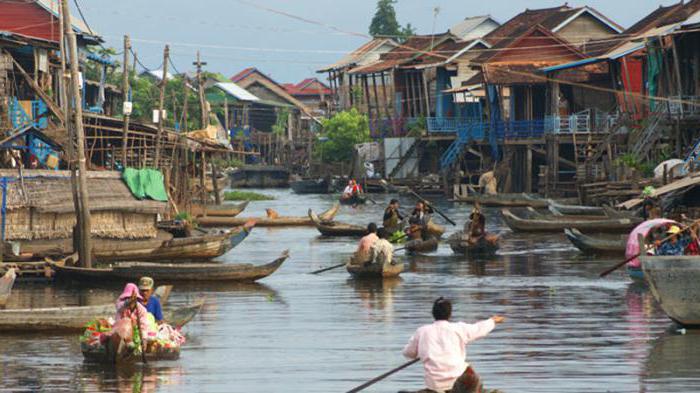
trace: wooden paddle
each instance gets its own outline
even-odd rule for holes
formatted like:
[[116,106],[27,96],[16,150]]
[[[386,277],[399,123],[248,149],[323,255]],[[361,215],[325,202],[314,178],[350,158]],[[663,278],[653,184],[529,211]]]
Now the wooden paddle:
[[[308,274],[318,274],[327,271],[346,266],[347,263],[343,263],[335,265],[329,267],[317,270],[310,273]],[[398,248],[393,251],[394,252],[400,251],[405,249],[405,247],[400,247],[402,248]]]
[[405,363],[400,366],[393,369],[381,375],[350,390],[346,393],[352,393],[359,392],[376,383],[390,376],[391,375],[396,373],[416,363],[421,359],[417,358]]
[[[610,268],[600,273],[599,277],[604,277],[615,271],[621,267],[625,265],[636,258],[642,255],[642,252],[640,252],[635,255],[626,259],[625,261],[621,262]],[[687,226],[681,230],[678,234],[675,234],[668,236],[660,241],[660,243],[664,243],[669,240],[674,236],[680,235],[682,233],[696,226],[700,223],[700,220],[695,220],[691,225]],[[642,245],[640,243],[640,248]]]
[[413,195],[431,208],[448,222],[454,226],[458,225],[457,224],[443,213],[443,212],[438,209],[432,204],[428,201],[422,197],[410,188],[408,188],[409,192]]

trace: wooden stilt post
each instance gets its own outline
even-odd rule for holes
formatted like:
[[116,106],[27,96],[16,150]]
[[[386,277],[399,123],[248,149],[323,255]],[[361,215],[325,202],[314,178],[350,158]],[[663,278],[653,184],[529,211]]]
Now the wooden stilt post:
[[89,208],[89,199],[87,189],[87,166],[85,156],[85,138],[83,126],[82,101],[79,83],[79,61],[76,37],[72,27],[70,12],[67,0],[62,0],[61,6],[64,29],[64,34],[68,41],[70,60],[71,88],[71,93],[73,108],[73,123],[76,136],[77,148],[78,170],[78,194],[80,203],[79,220],[79,259],[83,267],[91,267],[92,248],[91,239],[91,220]]
[[533,180],[532,178],[533,174],[532,169],[532,161],[533,155],[530,146],[526,146],[526,165],[525,172],[526,170],[525,183],[526,181],[525,188],[525,193],[532,193],[532,184]]
[[[125,103],[129,101],[129,97],[128,93],[129,89],[129,68],[128,70],[129,59],[130,39],[128,35],[124,35],[124,44],[122,86],[123,108],[124,110],[126,106]],[[130,113],[123,113],[124,117],[123,122],[122,149],[122,167],[125,168],[128,166],[127,159]]]
[[164,132],[164,114],[163,116],[164,108],[165,90],[167,83],[168,68],[169,52],[169,47],[167,44],[164,49],[163,56],[162,78],[161,79],[159,100],[158,113],[158,130],[155,143],[155,151],[154,168],[159,170],[161,151],[161,145]]
[[202,129],[207,128],[209,124],[208,111],[206,105],[205,97],[203,87],[204,85],[201,73],[202,71],[202,67],[208,63],[201,61],[200,57],[200,53],[201,52],[197,51],[197,59],[194,64],[197,68],[197,74],[198,92],[200,105]]

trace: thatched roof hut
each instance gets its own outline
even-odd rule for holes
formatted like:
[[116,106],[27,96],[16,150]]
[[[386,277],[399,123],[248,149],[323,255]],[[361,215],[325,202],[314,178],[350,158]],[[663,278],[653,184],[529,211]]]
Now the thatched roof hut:
[[[24,170],[22,178],[15,170],[0,170],[0,185],[3,177],[7,178],[5,229],[5,240],[59,239],[71,237],[76,218],[71,189],[70,171]],[[92,233],[93,237],[124,239],[133,239],[155,237],[157,233],[157,215],[167,212],[167,203],[150,200],[137,200],[122,180],[119,172],[104,171],[88,172],[88,186],[89,204],[92,217]]]

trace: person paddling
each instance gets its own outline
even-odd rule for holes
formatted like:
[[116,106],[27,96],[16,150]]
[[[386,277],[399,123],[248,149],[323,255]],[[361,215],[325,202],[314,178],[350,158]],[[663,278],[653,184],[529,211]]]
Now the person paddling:
[[449,322],[452,312],[452,303],[447,299],[440,297],[434,302],[432,312],[435,321],[431,324],[419,327],[403,350],[403,355],[410,359],[420,359],[424,367],[424,378],[427,389],[432,392],[443,393],[449,390],[453,393],[480,393],[482,389],[482,384],[479,376],[470,364],[465,361],[466,355],[466,345],[487,335],[494,329],[496,324],[504,322],[505,318],[497,315],[485,320],[472,324],[461,322]]
[[152,296],[154,291],[154,279],[145,276],[140,278],[138,285],[139,290],[142,296],[141,303],[145,306],[147,311],[152,315],[158,324],[162,324],[163,320],[162,307],[160,301],[157,296]]
[[398,199],[392,199],[389,204],[384,213],[383,220],[383,227],[387,230],[392,233],[399,229],[401,222],[404,218],[399,211],[400,205]]
[[481,213],[480,205],[476,203],[469,217],[470,221],[465,227],[465,231],[468,237],[468,242],[471,244],[475,244],[486,236],[485,220],[486,222],[485,216]]

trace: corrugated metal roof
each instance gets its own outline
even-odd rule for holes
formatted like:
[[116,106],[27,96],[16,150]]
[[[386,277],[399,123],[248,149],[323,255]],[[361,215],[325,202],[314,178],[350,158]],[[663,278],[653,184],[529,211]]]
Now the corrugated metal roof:
[[235,98],[242,101],[260,101],[260,99],[256,96],[232,82],[218,82],[214,84],[214,85]]
[[468,17],[453,26],[449,30],[449,32],[457,37],[464,40],[469,40],[482,37],[479,33],[475,35],[472,32],[479,26],[490,19],[497,24],[497,22],[489,15],[480,16]]
[[381,50],[382,46],[389,45],[395,48],[398,44],[391,39],[385,38],[376,38],[367,42],[342,58],[335,63],[318,70],[318,72],[326,72],[331,70],[340,69],[350,66],[355,66],[367,61],[369,57],[374,56],[378,58],[380,54],[386,52]]
[[[80,33],[85,33],[99,38],[99,34],[88,27],[88,25],[84,23],[82,19],[76,16],[71,13],[71,23],[76,30]],[[60,5],[60,0],[35,0],[36,4],[40,6],[50,12],[56,17],[60,17],[59,9]]]

